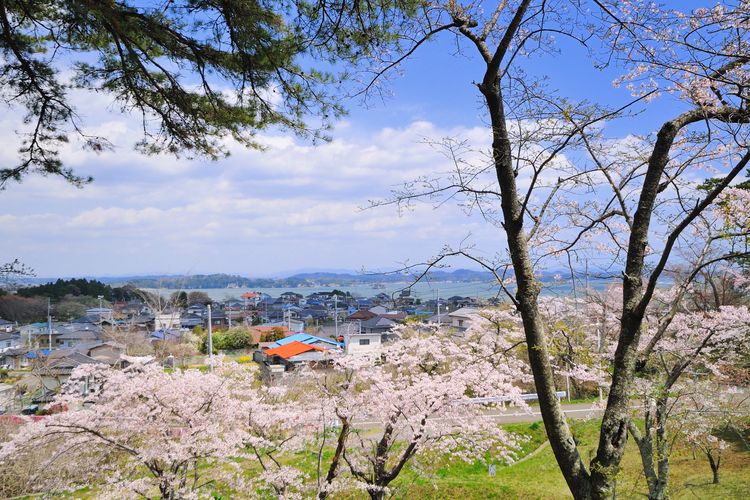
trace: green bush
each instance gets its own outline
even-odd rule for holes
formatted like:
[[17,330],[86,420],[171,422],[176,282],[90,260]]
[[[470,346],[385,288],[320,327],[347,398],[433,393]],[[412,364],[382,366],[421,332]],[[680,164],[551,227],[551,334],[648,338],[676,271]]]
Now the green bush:
[[[254,346],[253,340],[249,331],[243,327],[236,327],[224,331],[213,333],[212,340],[213,350],[215,354],[219,351],[230,350],[248,349]],[[204,354],[208,352],[208,339],[207,334],[201,340],[200,351]]]

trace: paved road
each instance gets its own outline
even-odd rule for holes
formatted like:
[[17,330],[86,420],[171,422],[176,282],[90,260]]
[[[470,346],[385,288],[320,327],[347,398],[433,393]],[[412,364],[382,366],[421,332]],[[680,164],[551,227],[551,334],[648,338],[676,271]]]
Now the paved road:
[[[542,419],[538,406],[529,407],[530,412],[524,412],[518,408],[512,407],[502,410],[492,410],[487,413],[494,417],[501,423],[521,423],[538,421]],[[604,412],[598,409],[594,409],[592,403],[577,403],[575,404],[563,404],[562,407],[565,414],[568,418],[585,419],[600,415]]]
[[[528,411],[524,411],[516,407],[510,407],[503,409],[495,409],[486,411],[486,415],[495,419],[501,424],[518,423],[528,423],[542,420],[541,414],[537,406],[531,406]],[[603,411],[599,409],[594,409],[592,403],[577,403],[575,404],[563,404],[563,410],[567,417],[577,419],[585,419],[601,415]],[[355,420],[354,426],[361,428],[375,428],[380,426],[380,422],[365,420]],[[432,417],[439,419],[440,417]]]

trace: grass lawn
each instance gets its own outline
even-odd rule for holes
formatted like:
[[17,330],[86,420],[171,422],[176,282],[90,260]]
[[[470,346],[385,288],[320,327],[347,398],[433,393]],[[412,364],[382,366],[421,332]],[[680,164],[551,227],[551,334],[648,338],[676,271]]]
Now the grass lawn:
[[[440,460],[428,457],[422,463],[423,467],[418,463],[408,465],[392,486],[392,497],[398,499],[457,499],[461,500],[484,499],[566,499],[571,497],[546,439],[544,428],[540,421],[532,424],[515,424],[503,426],[509,430],[529,436],[518,456],[526,457],[509,466],[497,463],[495,477],[489,475],[487,465],[479,462],[468,464],[461,461]],[[694,456],[689,448],[677,447],[671,456],[670,495],[671,499],[750,499],[750,453],[739,440],[735,440],[731,449],[723,454],[720,472],[721,484],[711,485],[712,474],[707,461],[703,455]],[[646,498],[647,488],[643,477],[640,460],[635,444],[629,439],[623,463],[623,469],[617,478],[617,498]],[[586,463],[590,461],[595,451],[598,435],[598,421],[573,421],[573,431]],[[317,455],[311,452],[285,456],[283,461],[306,472],[314,482]],[[59,498],[96,498],[96,486],[78,490]],[[369,498],[363,491],[332,494],[331,499],[362,499]],[[238,492],[216,491],[217,497],[224,499],[246,497]],[[257,464],[248,464],[247,472],[252,475],[259,473]],[[325,450],[324,457],[329,459],[332,450]]]
[[[481,464],[443,463],[431,477],[418,476],[411,470],[398,484],[393,498],[411,499],[415,498],[436,499],[482,499],[503,498],[546,499],[571,498],[564,480],[558,468],[550,447],[545,445],[537,454],[510,466],[497,467],[495,478],[490,476],[486,466]],[[743,449],[741,443],[734,443],[733,449],[723,456],[720,472],[721,484],[711,485],[711,471],[705,456],[697,455],[694,460],[691,450],[677,447],[671,458],[671,499],[731,498],[742,499],[750,498],[750,452]],[[623,463],[623,470],[617,478],[617,498],[645,498],[647,490],[641,467],[640,457],[634,443],[630,439]],[[598,421],[581,422],[573,422],[573,430],[586,463],[595,453],[598,435]],[[544,442],[544,430],[541,423],[505,426],[511,430],[531,435],[532,439],[524,448],[524,453]]]

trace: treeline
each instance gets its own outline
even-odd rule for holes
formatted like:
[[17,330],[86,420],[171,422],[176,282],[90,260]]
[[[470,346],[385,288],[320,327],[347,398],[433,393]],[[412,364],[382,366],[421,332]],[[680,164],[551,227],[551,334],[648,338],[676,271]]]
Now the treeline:
[[58,279],[57,281],[35,286],[24,287],[17,290],[17,295],[25,298],[40,297],[49,298],[54,301],[58,301],[66,297],[91,297],[95,298],[101,296],[108,301],[124,301],[133,300],[137,298],[136,288],[131,285],[127,285],[123,287],[113,287],[96,280],[90,280],[83,278],[78,279],[74,278],[68,280]]

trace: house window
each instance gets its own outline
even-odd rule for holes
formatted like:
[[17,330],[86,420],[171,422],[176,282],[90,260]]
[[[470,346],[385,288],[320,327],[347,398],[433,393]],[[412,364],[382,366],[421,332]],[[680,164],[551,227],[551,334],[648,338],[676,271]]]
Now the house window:
[[458,320],[458,325],[459,327],[463,326],[464,320]]
[[369,345],[370,343],[370,339],[359,339],[359,345]]

